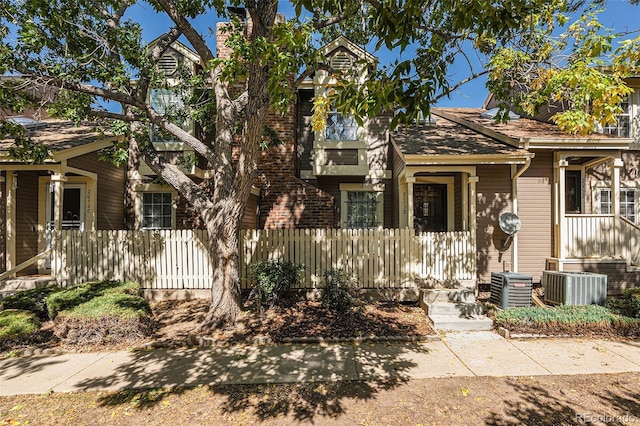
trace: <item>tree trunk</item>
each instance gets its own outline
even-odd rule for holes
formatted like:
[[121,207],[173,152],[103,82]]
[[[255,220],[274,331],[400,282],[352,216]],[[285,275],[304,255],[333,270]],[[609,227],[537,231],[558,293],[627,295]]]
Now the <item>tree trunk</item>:
[[239,218],[237,212],[242,210],[242,204],[236,201],[231,203],[232,211],[224,209],[218,211],[217,218],[207,223],[207,229],[209,236],[209,254],[213,269],[211,303],[208,313],[198,330],[200,333],[209,334],[215,329],[225,325],[233,325],[242,307],[240,283],[238,240],[238,228]]
[[124,220],[126,229],[131,230],[136,230],[136,212],[135,203],[137,194],[135,187],[135,181],[132,180],[132,173],[139,171],[140,161],[140,151],[138,146],[136,132],[139,130],[140,123],[132,123],[131,130],[131,135],[129,136],[128,153],[128,162],[126,167],[125,182],[125,193],[124,197],[125,216]]

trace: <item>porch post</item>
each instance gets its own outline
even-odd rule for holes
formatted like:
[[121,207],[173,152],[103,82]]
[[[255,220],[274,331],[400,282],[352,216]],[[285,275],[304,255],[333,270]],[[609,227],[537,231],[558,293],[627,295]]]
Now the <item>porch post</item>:
[[560,159],[554,164],[557,172],[556,193],[557,222],[558,228],[558,245],[559,257],[564,260],[567,256],[567,251],[568,235],[567,230],[565,198],[566,186],[566,168],[568,165],[567,159]]
[[16,205],[17,175],[17,171],[5,170],[6,209],[5,213],[6,233],[5,241],[6,247],[6,258],[5,265],[7,271],[18,265],[17,264],[16,253]]
[[51,178],[51,185],[53,185],[54,199],[53,219],[55,231],[60,231],[62,228],[63,204],[64,190],[64,182],[68,179],[62,174],[53,174]]
[[471,261],[471,267],[474,274],[477,273],[476,263],[477,243],[476,245],[477,235],[477,204],[476,185],[479,180],[479,176],[473,175],[475,176],[469,176],[468,180],[469,184],[469,218],[470,244],[473,250],[473,255]]
[[470,173],[461,173],[462,185],[462,230],[469,230],[469,215],[470,217],[469,208],[469,179]]
[[614,223],[613,230],[614,234],[613,238],[614,244],[613,251],[614,249],[614,255],[620,255],[620,248],[623,242],[621,240],[621,233],[619,232],[620,220],[620,170],[623,166],[623,162],[621,158],[614,158],[611,162],[610,166],[611,168],[611,194],[612,198],[611,203],[611,213],[614,217]]
[[407,186],[407,224],[409,229],[414,229],[414,205],[413,186],[416,180],[415,177],[411,176],[406,178]]

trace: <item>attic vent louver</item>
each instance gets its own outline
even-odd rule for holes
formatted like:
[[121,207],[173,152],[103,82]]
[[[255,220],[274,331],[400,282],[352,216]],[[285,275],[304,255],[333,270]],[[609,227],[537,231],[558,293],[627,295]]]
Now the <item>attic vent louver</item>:
[[338,52],[331,57],[331,62],[330,64],[333,69],[338,70],[350,70],[353,64],[352,58],[348,53],[344,52]]
[[169,54],[165,54],[159,59],[158,66],[159,70],[163,72],[165,76],[169,76],[175,73],[178,67],[178,60],[174,56]]
[[[492,109],[485,111],[480,114],[481,118],[490,119],[495,119],[495,118],[498,114],[499,108],[492,108]],[[521,116],[512,111],[509,111],[508,115],[509,119],[510,120],[514,121],[519,119],[520,117]]]

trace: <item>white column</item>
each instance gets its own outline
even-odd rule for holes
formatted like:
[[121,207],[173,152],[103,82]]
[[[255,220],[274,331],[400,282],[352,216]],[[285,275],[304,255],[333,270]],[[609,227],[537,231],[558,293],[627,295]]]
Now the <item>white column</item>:
[[63,210],[64,182],[68,179],[62,174],[54,174],[51,178],[51,184],[53,187],[54,201],[53,218],[54,226],[54,230],[59,231],[61,229]]
[[469,231],[471,231],[472,245],[477,249],[475,246],[477,229],[477,206],[476,185],[479,180],[479,176],[469,176],[468,180],[469,184]]
[[407,187],[407,225],[409,229],[414,229],[414,207],[413,190],[413,186],[416,180],[415,177],[406,177]]
[[565,198],[566,186],[566,168],[568,164],[567,160],[562,159],[557,162],[555,166],[557,170],[557,180],[556,203],[558,214],[559,256],[560,258],[565,259],[567,255],[567,251],[568,235],[567,230]]
[[469,230],[469,219],[470,215],[469,210],[469,179],[470,173],[461,173],[462,186],[461,191],[462,189],[462,230]]
[[16,193],[18,181],[16,171],[6,171],[5,190],[6,188],[6,209],[5,213],[6,233],[5,241],[6,247],[6,270],[9,270],[17,266],[16,251]]
[[621,158],[616,158],[612,160],[610,165],[611,169],[611,212],[614,216],[614,255],[618,255],[621,254],[620,249],[623,243],[621,233],[619,232],[620,220],[620,171],[623,166],[623,162]]

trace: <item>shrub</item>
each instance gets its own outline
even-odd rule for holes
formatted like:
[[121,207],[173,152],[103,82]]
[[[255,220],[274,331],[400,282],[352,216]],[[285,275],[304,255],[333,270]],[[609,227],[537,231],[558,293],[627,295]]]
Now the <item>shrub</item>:
[[612,299],[607,302],[607,306],[614,312],[620,315],[632,318],[640,318],[640,288],[632,288],[624,291],[623,297],[616,299]]
[[34,313],[42,321],[46,321],[50,319],[48,312],[46,301],[46,298],[51,295],[62,290],[58,285],[48,285],[43,287],[22,291],[13,295],[4,298],[0,303],[0,310],[11,309],[25,310]]
[[300,274],[304,268],[300,265],[289,261],[272,260],[257,263],[250,266],[250,272],[255,279],[255,283],[250,297],[255,299],[258,303],[260,309],[273,307],[283,299],[287,291],[296,286],[299,282],[299,278]]
[[355,277],[347,273],[341,269],[333,269],[325,272],[323,276],[324,281],[321,300],[324,307],[339,312],[343,312],[349,310],[356,299],[357,281]]
[[37,317],[34,313],[25,310],[10,309],[0,312],[0,342],[8,340],[17,340],[21,338],[29,336],[36,332],[40,327],[40,323]]
[[50,319],[55,319],[58,313],[64,310],[69,310],[98,297],[108,294],[121,294],[138,295],[140,289],[139,284],[132,282],[103,281],[101,282],[87,283],[52,294],[46,298],[46,303]]

